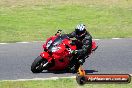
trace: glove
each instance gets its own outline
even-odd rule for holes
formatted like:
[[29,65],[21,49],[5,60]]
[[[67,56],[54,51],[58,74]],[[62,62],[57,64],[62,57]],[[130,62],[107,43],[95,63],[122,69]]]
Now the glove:
[[79,62],[82,66],[85,61],[85,59],[80,59]]
[[58,30],[56,34],[54,35],[60,35],[62,30]]
[[77,50],[71,50],[71,54],[77,54]]

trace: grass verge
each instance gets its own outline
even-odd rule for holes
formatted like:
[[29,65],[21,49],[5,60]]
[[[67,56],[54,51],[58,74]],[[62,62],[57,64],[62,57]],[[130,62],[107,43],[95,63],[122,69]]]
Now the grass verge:
[[131,7],[132,1],[130,0],[95,0],[91,1],[87,0],[55,0],[57,1],[51,0],[22,0],[24,1],[18,0],[0,0],[0,42],[6,42],[27,41],[42,41],[44,40],[55,33],[57,29],[62,29],[66,32],[68,33],[74,30],[74,27],[79,23],[83,23],[87,25],[88,29],[93,36],[93,38],[110,38],[114,37],[127,38],[132,37],[132,16],[131,18],[132,12],[132,5]]
[[75,79],[71,79],[65,78],[64,79],[60,78],[61,79],[53,80],[48,80],[38,81],[40,80],[36,81],[0,81],[0,88],[99,88],[97,87],[104,88],[132,88],[132,82],[127,84],[86,84],[82,86],[81,86],[77,84]]

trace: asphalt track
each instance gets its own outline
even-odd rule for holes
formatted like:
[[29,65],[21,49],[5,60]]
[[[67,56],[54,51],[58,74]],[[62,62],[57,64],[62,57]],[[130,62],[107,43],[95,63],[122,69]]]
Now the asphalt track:
[[[58,77],[62,76],[61,77],[73,76],[76,75],[72,73],[58,72],[48,72],[44,71],[41,73],[37,74],[33,74],[30,70],[31,63],[32,63],[34,59],[38,56],[41,51],[43,51],[42,46],[43,42],[33,42],[31,43],[23,43],[25,44],[19,43],[1,44],[0,45],[0,80],[7,80],[26,79],[39,78]],[[108,39],[98,40],[96,41],[99,47],[96,51],[96,52],[91,55],[86,61],[84,65],[84,67],[89,74],[95,74],[102,73],[100,74],[107,73],[117,73],[115,74],[121,73],[125,74],[126,73],[132,74],[132,39],[130,38],[126,38],[128,39]]]

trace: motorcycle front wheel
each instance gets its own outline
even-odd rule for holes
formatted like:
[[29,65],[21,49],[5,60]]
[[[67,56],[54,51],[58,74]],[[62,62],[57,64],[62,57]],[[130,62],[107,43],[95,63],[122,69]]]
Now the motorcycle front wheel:
[[38,56],[34,61],[31,66],[31,71],[34,73],[39,73],[43,71],[44,69],[43,65],[47,63],[47,61],[40,56]]

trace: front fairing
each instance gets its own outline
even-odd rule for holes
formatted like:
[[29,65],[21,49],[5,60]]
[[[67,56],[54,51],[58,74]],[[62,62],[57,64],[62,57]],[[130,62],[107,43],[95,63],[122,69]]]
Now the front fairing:
[[50,70],[61,70],[67,67],[69,63],[70,59],[68,59],[72,57],[72,54],[69,53],[68,48],[65,47],[68,46],[69,46],[69,48],[74,50],[75,48],[76,50],[76,46],[70,45],[71,40],[70,39],[67,35],[63,34],[65,35],[56,36],[52,38],[51,36],[50,40],[49,38],[45,45],[46,51],[45,51],[46,53],[43,52],[41,55],[42,56],[48,60],[48,62],[52,61],[52,59],[55,63],[56,64],[52,67],[47,69]]

